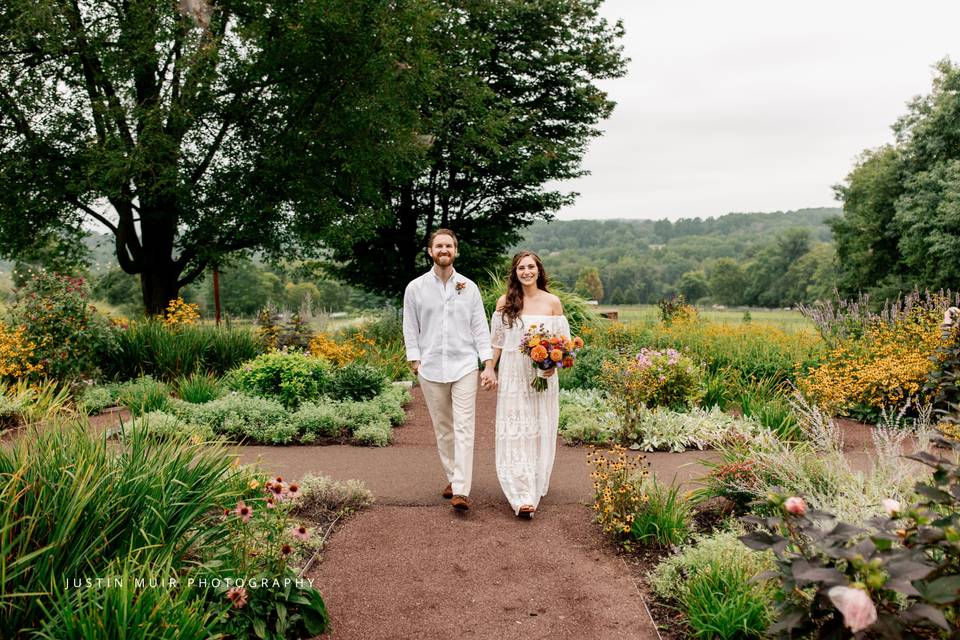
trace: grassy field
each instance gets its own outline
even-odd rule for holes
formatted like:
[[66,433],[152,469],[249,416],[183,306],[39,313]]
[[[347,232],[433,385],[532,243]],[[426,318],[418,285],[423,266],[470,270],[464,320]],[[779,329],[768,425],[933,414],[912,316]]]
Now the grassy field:
[[[740,324],[745,322],[746,313],[749,312],[750,322],[774,325],[788,332],[800,330],[815,330],[813,323],[803,317],[799,311],[793,310],[750,308],[723,309],[721,310],[698,308],[697,313],[701,319],[716,323],[729,324]],[[616,310],[619,314],[618,320],[624,323],[632,323],[636,322],[650,324],[658,322],[660,318],[659,309],[656,305],[602,305],[597,309],[601,311]]]

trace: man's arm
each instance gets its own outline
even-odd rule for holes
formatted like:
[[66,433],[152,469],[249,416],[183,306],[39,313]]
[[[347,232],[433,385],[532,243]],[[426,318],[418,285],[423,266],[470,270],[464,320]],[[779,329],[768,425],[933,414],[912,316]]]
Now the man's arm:
[[405,291],[403,302],[403,315],[402,324],[406,358],[414,374],[418,373],[421,355],[419,344],[420,327],[416,294],[414,283],[410,282]]
[[475,288],[471,316],[471,328],[475,346],[480,359],[483,363],[484,369],[481,375],[481,383],[484,388],[495,387],[497,383],[489,330],[479,290]]

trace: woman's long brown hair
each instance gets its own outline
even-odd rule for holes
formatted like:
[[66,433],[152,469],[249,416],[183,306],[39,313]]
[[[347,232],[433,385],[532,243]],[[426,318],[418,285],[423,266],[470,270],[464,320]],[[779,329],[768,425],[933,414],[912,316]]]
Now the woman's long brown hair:
[[523,258],[532,257],[538,269],[537,288],[548,291],[548,279],[541,260],[536,253],[529,251],[521,251],[513,257],[507,284],[507,291],[503,307],[501,308],[502,318],[505,325],[512,327],[514,323],[519,317],[523,308],[523,289],[517,274],[517,266]]

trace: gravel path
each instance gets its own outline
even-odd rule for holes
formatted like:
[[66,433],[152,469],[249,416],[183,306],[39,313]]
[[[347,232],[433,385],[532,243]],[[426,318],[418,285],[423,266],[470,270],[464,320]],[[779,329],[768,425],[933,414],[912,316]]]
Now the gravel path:
[[[310,571],[322,591],[332,616],[332,639],[344,640],[463,638],[654,639],[658,636],[628,570],[591,523],[592,490],[584,447],[559,446],[551,486],[534,520],[517,520],[501,493],[494,469],[494,434],[495,394],[479,391],[472,508],[466,515],[457,515],[439,495],[445,484],[429,419],[419,388],[414,390],[405,425],[396,429],[394,445],[381,449],[335,446],[270,447],[252,446],[237,448],[245,462],[259,461],[265,470],[294,480],[307,473],[322,473],[338,479],[359,478],[371,489],[378,500],[373,507],[351,518],[331,539],[323,560]],[[647,454],[652,469],[661,480],[687,480],[703,472],[697,460],[707,454],[691,452],[679,454]]]

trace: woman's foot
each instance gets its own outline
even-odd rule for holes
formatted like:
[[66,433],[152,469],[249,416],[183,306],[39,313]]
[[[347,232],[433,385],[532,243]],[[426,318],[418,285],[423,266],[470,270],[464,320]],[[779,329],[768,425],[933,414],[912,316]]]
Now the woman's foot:
[[536,511],[535,507],[531,505],[521,505],[518,511],[518,517],[526,519],[532,518]]

